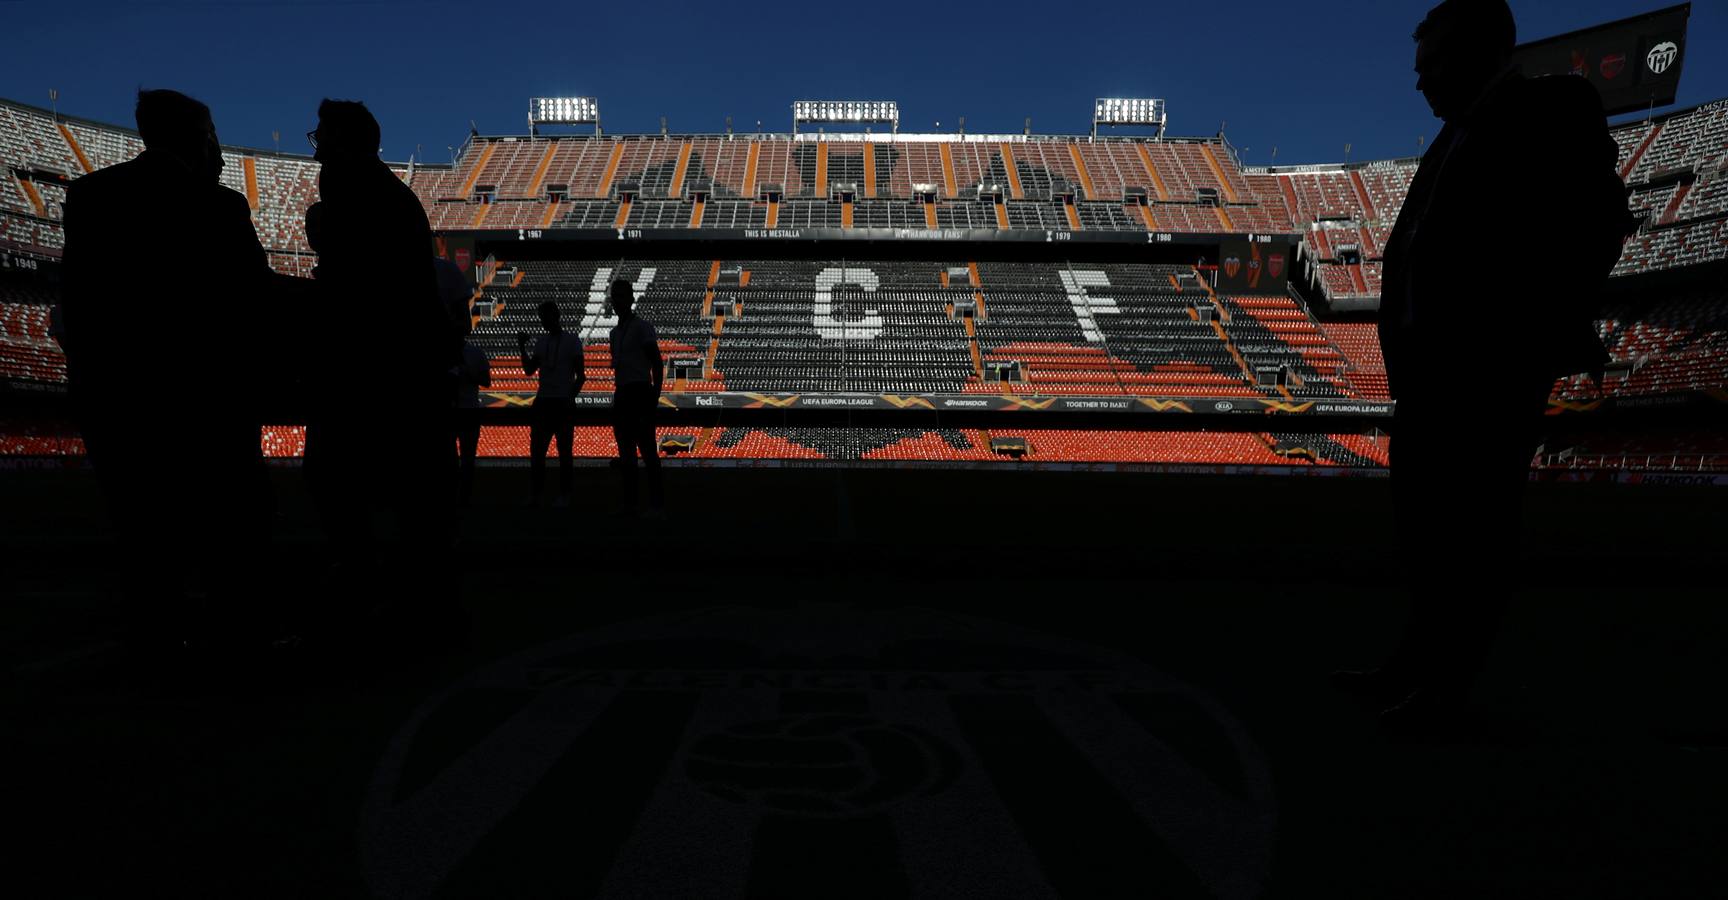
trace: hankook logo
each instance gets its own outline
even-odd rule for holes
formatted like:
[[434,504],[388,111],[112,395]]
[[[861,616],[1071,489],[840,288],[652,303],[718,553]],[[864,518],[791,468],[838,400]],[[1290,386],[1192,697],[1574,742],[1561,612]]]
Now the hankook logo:
[[376,769],[359,826],[360,857],[371,888],[382,897],[549,895],[612,898],[823,897],[843,878],[851,896],[1020,898],[1127,896],[1200,896],[1244,900],[1262,895],[1270,871],[1276,817],[1268,767],[1242,727],[1212,698],[1156,672],[1127,654],[988,620],[926,609],[870,610],[817,604],[789,611],[735,607],[685,612],[595,629],[486,665],[423,703],[399,729]]

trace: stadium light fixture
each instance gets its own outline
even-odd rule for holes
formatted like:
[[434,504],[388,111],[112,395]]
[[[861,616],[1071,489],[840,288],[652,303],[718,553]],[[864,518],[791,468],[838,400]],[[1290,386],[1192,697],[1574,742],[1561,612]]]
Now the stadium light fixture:
[[589,97],[568,97],[564,98],[531,98],[528,120],[531,134],[536,133],[536,126],[543,124],[558,125],[571,125],[594,124],[598,134],[600,123],[597,99]]
[[1131,125],[1155,126],[1161,138],[1167,121],[1165,100],[1148,98],[1099,98],[1095,100],[1091,136],[1096,137],[1098,125],[1114,126]]
[[798,133],[798,126],[803,123],[890,124],[893,131],[897,133],[899,117],[897,101],[824,101],[802,100],[793,102],[793,134]]

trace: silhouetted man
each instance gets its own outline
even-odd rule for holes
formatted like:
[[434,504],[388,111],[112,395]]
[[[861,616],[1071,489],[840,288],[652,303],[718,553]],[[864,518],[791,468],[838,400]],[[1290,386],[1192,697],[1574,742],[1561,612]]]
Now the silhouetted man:
[[485,352],[466,340],[472,329],[470,302],[474,292],[456,264],[442,258],[434,258],[433,264],[437,274],[440,298],[456,332],[463,336],[458,366],[455,372],[455,417],[452,424],[459,460],[457,497],[459,507],[467,508],[471,501],[474,468],[481,425],[478,411],[480,407],[479,390],[491,385],[490,364]]
[[538,505],[543,492],[546,454],[550,443],[556,441],[560,459],[560,494],[554,505],[561,508],[570,505],[573,492],[573,417],[575,397],[579,395],[586,378],[581,338],[562,330],[559,307],[552,301],[544,301],[536,308],[546,334],[537,339],[532,353],[527,351],[527,334],[518,333],[517,341],[524,374],[540,376],[533,404],[531,430],[531,504]]
[[[71,402],[121,543],[121,569],[141,638],[183,638],[187,593],[217,594],[219,615],[236,614],[248,560],[260,549],[268,530],[269,497],[261,460],[256,388],[267,360],[268,318],[262,310],[274,279],[253,226],[246,198],[218,183],[224,160],[207,106],[173,90],[139,92],[135,117],[146,149],[134,159],[81,177],[67,189],[62,320]],[[197,272],[175,275],[174,268],[193,261]]]
[[636,456],[638,451],[648,472],[650,510],[654,514],[662,513],[664,504],[663,487],[654,424],[654,417],[664,378],[664,369],[654,327],[633,313],[633,286],[627,279],[616,279],[610,287],[611,302],[620,322],[610,331],[610,351],[615,374],[615,389],[612,402],[613,428],[618,454],[623,492],[623,512],[637,509],[638,497]]
[[457,420],[455,424],[455,433],[459,458],[458,487],[458,505],[463,508],[470,507],[478,441],[481,431],[479,390],[491,386],[490,363],[484,351],[465,340],[462,346],[462,360],[457,377]]
[[[1417,85],[1444,126],[1424,156],[1386,246],[1379,331],[1390,389],[1396,401],[1390,455],[1396,525],[1413,596],[1413,619],[1397,654],[1377,673],[1340,673],[1342,686],[1395,705],[1382,715],[1387,724],[1442,719],[1460,708],[1488,651],[1516,580],[1520,503],[1550,390],[1557,377],[1600,368],[1607,359],[1592,327],[1596,299],[1632,225],[1600,98],[1586,79],[1570,76],[1524,78],[1509,61],[1515,44],[1515,23],[1504,0],[1448,0],[1433,8],[1415,31]],[[1480,225],[1491,214],[1515,227],[1499,234]]]
[[450,585],[440,574],[456,465],[449,431],[455,370],[460,360],[461,337],[445,311],[429,256],[432,244],[425,212],[413,192],[379,159],[380,128],[371,113],[359,102],[326,100],[320,105],[318,129],[308,135],[322,166],[319,178],[317,281],[325,306],[341,318],[343,385],[320,399],[317,430],[308,434],[307,471],[325,500],[326,523],[342,561],[362,571],[372,563],[370,508],[375,500],[394,512],[403,547],[396,589],[412,597],[416,583],[437,594]]

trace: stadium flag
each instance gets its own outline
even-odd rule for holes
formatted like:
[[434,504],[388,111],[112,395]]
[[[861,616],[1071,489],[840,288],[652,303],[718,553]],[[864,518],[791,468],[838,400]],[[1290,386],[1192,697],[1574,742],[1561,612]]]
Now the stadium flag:
[[1524,44],[1515,49],[1515,59],[1527,76],[1571,74],[1586,78],[1600,90],[1607,114],[1614,115],[1672,103],[1676,96],[1685,54],[1686,32],[1691,7],[1688,3]]

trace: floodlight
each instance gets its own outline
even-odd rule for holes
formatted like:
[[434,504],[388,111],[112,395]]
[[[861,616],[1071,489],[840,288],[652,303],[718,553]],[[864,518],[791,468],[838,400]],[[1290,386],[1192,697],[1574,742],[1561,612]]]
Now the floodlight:
[[798,125],[806,122],[873,123],[889,123],[896,132],[899,118],[897,103],[893,101],[796,101],[793,105],[793,132],[797,133]]
[[598,102],[592,97],[567,97],[563,98],[530,98],[529,124],[577,125],[595,123],[599,122]]
[[1161,136],[1167,120],[1165,101],[1161,99],[1143,98],[1099,98],[1095,100],[1092,128],[1095,137],[1099,125],[1144,125],[1158,128]]

